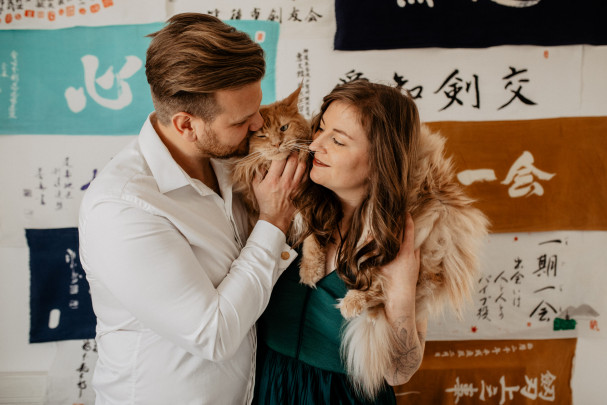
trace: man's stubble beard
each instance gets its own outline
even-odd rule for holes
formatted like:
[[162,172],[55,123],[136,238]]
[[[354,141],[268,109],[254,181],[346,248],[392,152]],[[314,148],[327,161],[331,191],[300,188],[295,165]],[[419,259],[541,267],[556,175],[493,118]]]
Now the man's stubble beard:
[[207,127],[205,131],[204,141],[197,140],[195,144],[200,153],[211,158],[224,159],[228,159],[228,158],[244,156],[248,153],[249,145],[248,146],[250,131],[239,145],[235,146],[224,145],[220,143],[215,132],[211,128]]

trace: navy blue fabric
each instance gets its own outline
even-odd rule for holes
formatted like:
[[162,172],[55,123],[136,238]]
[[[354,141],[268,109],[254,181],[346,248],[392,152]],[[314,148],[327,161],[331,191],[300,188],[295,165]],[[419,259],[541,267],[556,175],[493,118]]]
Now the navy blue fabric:
[[[88,283],[81,265],[78,253],[79,245],[77,228],[62,228],[60,229],[26,229],[26,238],[29,246],[30,256],[30,329],[29,342],[33,343],[77,339],[95,338],[96,317],[93,312]],[[59,321],[57,325],[49,324],[50,313],[54,310],[60,310]]]
[[366,0],[336,0],[335,5],[337,28],[333,46],[338,50],[360,50],[435,47],[452,48],[478,48],[509,44],[514,45],[536,45],[549,46],[578,44],[607,45],[607,2],[603,0],[541,0],[533,6],[521,7],[508,6],[503,4],[529,5],[536,2],[528,0],[434,0],[419,4],[411,4],[406,0],[401,0],[405,7],[400,7],[397,0],[370,1]]

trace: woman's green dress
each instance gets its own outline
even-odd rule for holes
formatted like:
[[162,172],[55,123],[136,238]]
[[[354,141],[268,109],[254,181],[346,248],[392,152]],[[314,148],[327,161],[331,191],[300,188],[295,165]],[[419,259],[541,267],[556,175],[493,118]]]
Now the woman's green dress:
[[340,355],[341,330],[345,322],[336,306],[338,298],[343,298],[347,291],[345,284],[334,271],[319,281],[314,289],[299,283],[300,255],[281,276],[273,290],[268,307],[258,322],[258,332],[259,340],[258,349],[255,404],[396,404],[393,388],[386,384],[374,401],[367,401],[357,395],[346,374]]

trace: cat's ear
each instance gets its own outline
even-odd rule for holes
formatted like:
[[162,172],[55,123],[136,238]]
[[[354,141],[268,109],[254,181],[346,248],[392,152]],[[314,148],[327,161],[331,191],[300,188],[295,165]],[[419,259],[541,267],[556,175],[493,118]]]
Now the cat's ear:
[[302,88],[303,82],[302,82],[296,90],[287,97],[284,101],[286,105],[297,108],[298,99],[300,92]]

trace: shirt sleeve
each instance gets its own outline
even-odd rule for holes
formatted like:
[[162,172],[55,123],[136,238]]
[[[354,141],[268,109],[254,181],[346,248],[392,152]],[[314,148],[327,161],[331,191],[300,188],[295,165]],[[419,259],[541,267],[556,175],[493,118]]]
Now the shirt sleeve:
[[[169,220],[121,200],[110,200],[95,204],[81,216],[80,231],[80,246],[81,260],[88,275],[101,284],[112,297],[104,297],[116,300],[145,326],[195,355],[214,361],[226,359],[236,352],[248,332],[267,305],[273,286],[280,275],[298,254],[285,243],[285,236],[279,229],[266,222],[258,222],[239,256],[232,264],[227,275],[215,289],[203,265],[194,254],[188,241]],[[110,318],[118,315],[108,311],[102,314]]]

